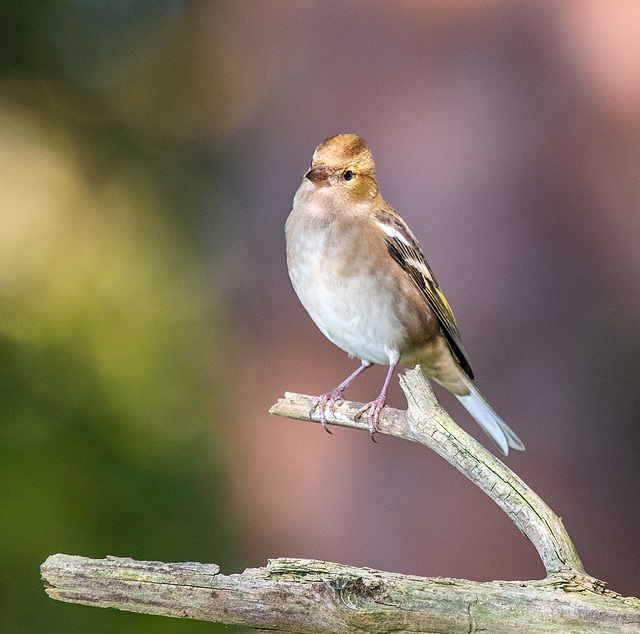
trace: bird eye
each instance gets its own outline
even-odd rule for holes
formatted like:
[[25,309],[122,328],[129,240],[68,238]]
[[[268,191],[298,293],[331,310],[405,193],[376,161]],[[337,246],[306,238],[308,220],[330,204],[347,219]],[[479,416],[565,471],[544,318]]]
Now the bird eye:
[[342,176],[345,181],[350,181],[353,179],[354,175],[352,171],[350,170],[345,170],[347,171],[343,172]]

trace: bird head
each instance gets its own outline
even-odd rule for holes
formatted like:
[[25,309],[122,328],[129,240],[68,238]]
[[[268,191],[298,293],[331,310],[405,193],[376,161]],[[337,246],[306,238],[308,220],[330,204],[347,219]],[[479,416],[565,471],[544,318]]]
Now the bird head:
[[375,178],[375,168],[371,153],[365,141],[361,138],[352,134],[342,134],[326,138],[315,150],[310,168],[304,177],[318,188],[328,188],[342,197],[357,202],[363,202],[376,196],[378,190]]

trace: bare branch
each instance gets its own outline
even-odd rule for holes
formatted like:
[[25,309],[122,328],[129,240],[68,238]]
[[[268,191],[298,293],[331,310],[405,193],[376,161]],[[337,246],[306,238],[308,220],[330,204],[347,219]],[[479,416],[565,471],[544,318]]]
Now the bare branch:
[[[537,495],[504,464],[458,427],[439,405],[428,383],[417,368],[400,379],[409,403],[407,412],[385,408],[380,419],[380,432],[424,444],[449,461],[496,502],[535,545],[549,576],[543,581],[479,583],[463,580],[407,576],[310,560],[280,559],[270,561],[266,568],[249,569],[240,574],[223,576],[215,564],[143,562],[110,557],[103,561],[68,555],[53,555],[40,567],[48,595],[58,600],[180,618],[188,618],[227,623],[280,632],[356,634],[397,633],[452,634],[485,631],[497,634],[559,632],[580,632],[584,634],[640,632],[640,599],[622,597],[605,589],[603,583],[587,575],[561,521]],[[310,416],[312,397],[288,393],[269,411],[280,416],[320,422],[316,412]],[[368,430],[366,422],[352,420],[361,404],[340,402],[328,423]]]
[[[428,382],[417,367],[399,378],[408,402],[407,412],[385,407],[382,411],[379,424],[379,432],[423,444],[445,459],[479,487],[500,506],[536,548],[549,575],[565,571],[584,574],[584,569],[576,551],[560,519],[533,490],[502,462],[459,427],[439,404]],[[270,409],[270,413],[291,418],[319,422],[318,411],[309,414],[312,397],[286,392],[285,397]],[[332,416],[327,412],[327,423],[367,430],[366,421],[354,421],[353,416],[362,404],[342,401],[336,407],[336,415]]]
[[372,634],[387,632],[457,634],[484,631],[500,634],[579,631],[583,634],[601,634],[613,632],[637,632],[640,622],[640,600],[622,598],[612,594],[595,594],[569,578],[556,578],[535,582],[502,582],[480,583],[454,579],[414,577],[310,560],[288,559],[271,560],[266,568],[250,569],[241,574],[221,575],[216,565],[190,562],[171,564],[110,557],[102,560],[58,554],[49,557],[40,569],[50,597],[65,601],[159,615],[221,622],[280,632]]

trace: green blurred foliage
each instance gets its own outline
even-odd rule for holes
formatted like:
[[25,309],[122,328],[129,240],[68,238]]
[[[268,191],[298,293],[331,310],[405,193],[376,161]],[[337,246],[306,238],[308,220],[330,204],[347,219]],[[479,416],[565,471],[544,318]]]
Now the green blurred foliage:
[[[220,563],[226,572],[239,566],[228,518],[224,455],[216,443],[226,411],[227,374],[221,370],[221,344],[234,336],[216,292],[216,253],[205,259],[189,229],[204,200],[219,200],[209,183],[215,175],[215,161],[200,148],[192,154],[141,115],[145,126],[117,96],[123,81],[148,77],[160,82],[152,62],[187,35],[180,2],[9,2],[0,12],[0,448],[0,632],[103,632],[218,631],[221,626],[61,604],[46,598],[38,568],[49,554],[63,552],[103,558],[107,554],[165,561],[197,560]],[[209,210],[221,224],[230,211],[222,205]]]

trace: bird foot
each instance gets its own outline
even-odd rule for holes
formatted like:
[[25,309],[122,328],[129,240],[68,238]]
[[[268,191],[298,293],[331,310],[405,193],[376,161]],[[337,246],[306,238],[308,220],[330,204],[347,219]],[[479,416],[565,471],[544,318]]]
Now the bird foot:
[[319,408],[320,420],[325,430],[330,434],[332,434],[327,425],[325,410],[328,402],[329,407],[329,411],[334,417],[335,413],[335,402],[342,399],[342,393],[344,388],[338,387],[320,396],[316,397],[312,403],[309,413],[310,417],[315,410]]
[[366,411],[367,415],[367,418],[370,435],[373,442],[377,442],[374,437],[374,433],[379,432],[378,425],[381,410],[382,410],[386,402],[386,394],[381,393],[376,399],[366,404],[357,411],[354,418],[358,421]]

